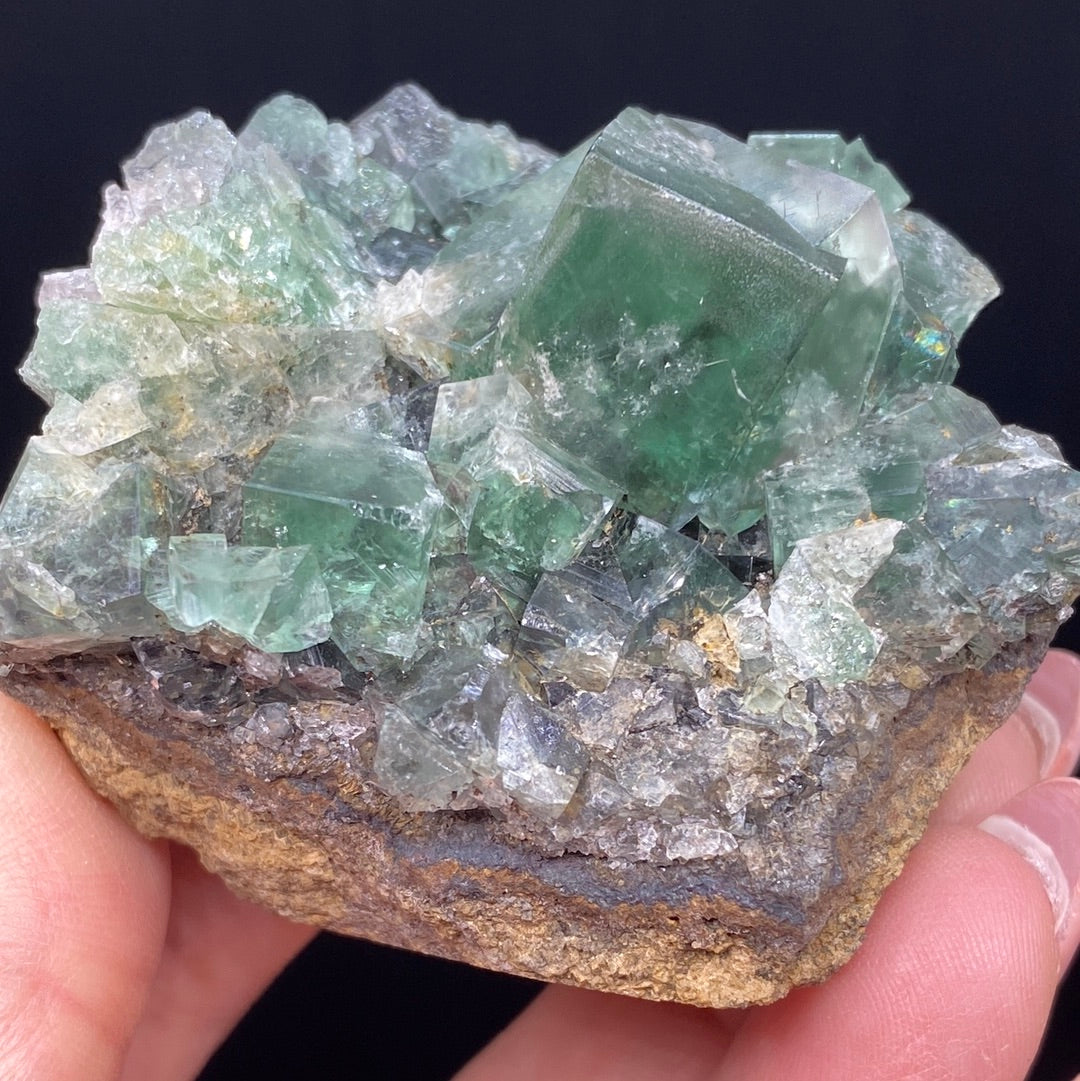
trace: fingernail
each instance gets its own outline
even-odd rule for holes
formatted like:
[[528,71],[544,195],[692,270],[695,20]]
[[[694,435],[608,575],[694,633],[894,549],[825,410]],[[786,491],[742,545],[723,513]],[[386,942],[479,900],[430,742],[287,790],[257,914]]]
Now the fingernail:
[[1063,650],[1051,650],[1027,687],[1017,711],[1032,733],[1040,750],[1042,777],[1066,775],[1072,772],[1080,755],[1080,657]]
[[1076,891],[1080,883],[1080,780],[1059,777],[1039,783],[1009,801],[1000,812],[990,816],[979,825],[982,829],[1013,847],[1039,874],[1054,914],[1056,934],[1063,966],[1069,962],[1080,938],[1080,908]]

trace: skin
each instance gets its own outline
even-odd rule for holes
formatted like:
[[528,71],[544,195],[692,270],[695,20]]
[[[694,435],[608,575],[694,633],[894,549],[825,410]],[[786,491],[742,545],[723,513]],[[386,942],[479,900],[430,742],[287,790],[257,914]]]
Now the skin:
[[[798,990],[777,1004],[740,1011],[711,1011],[559,987],[550,988],[460,1074],[457,1081],[731,1081],[749,1078],[888,1081],[1021,1081],[1039,1045],[1057,983],[1080,938],[1076,881],[1080,871],[1080,790],[1080,782],[1067,779],[1080,749],[1080,660],[1053,652],[1033,684],[1043,708],[1022,708],[980,749],[950,789],[899,879],[887,891],[853,960],[824,984]],[[194,1076],[252,1002],[313,933],[232,896],[186,849],[136,836],[113,809],[89,790],[48,727],[19,704],[0,698],[0,1033],[0,1076],[15,1081],[182,1081]],[[1002,811],[1015,820],[1033,822],[1065,872],[1055,911],[1032,861],[978,824]],[[1048,739],[1047,718],[1058,723]]]

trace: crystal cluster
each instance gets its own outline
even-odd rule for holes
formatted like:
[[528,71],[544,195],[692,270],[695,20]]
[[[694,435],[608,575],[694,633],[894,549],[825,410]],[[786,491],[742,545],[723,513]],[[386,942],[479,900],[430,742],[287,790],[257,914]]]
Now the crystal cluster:
[[912,694],[1059,620],[1080,586],[1080,481],[1048,439],[998,422],[953,385],[957,339],[998,288],[987,270],[934,222],[908,208],[905,189],[862,145],[831,134],[760,134],[742,142],[701,124],[631,109],[563,158],[496,126],[460,120],[406,84],[345,125],[288,95],[264,104],[237,135],[202,111],[156,129],[109,189],[90,267],[44,277],[38,335],[21,374],[52,408],[0,507],[0,641],[9,660],[110,648],[133,653],[166,693],[212,663],[217,680],[192,716],[290,753],[290,702],[322,696],[362,700],[377,716],[376,783],[409,811],[487,810],[502,831],[545,850],[663,863],[724,859],[763,880],[828,881],[830,832],[866,756],[881,753]]

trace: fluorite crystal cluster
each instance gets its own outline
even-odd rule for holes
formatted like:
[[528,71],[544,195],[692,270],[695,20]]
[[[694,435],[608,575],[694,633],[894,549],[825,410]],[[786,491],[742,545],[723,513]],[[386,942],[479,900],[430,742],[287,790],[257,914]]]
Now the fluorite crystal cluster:
[[489,835],[549,859],[580,854],[618,866],[708,864],[733,896],[811,907],[835,882],[842,837],[894,763],[912,712],[934,686],[986,669],[1026,642],[1046,642],[1080,586],[1080,481],[1048,439],[997,423],[989,410],[952,386],[958,337],[998,289],[992,275],[937,224],[908,208],[905,189],[862,145],[831,134],[760,134],[741,142],[713,128],[632,108],[563,158],[495,126],[459,120],[409,84],[396,88],[346,126],[289,95],[264,104],[237,135],[203,111],[155,129],[106,196],[90,267],[43,278],[38,336],[21,374],[52,408],[0,508],[0,636],[11,671],[72,654],[111,658],[152,687],[160,708],[240,752],[254,742],[272,751],[279,775],[302,775],[316,746],[402,811],[453,824],[482,817]]

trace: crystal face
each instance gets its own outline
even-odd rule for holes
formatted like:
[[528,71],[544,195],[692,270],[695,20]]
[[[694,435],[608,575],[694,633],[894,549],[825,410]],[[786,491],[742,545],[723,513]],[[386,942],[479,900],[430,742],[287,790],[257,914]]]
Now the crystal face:
[[0,638],[7,660],[108,649],[134,656],[164,691],[212,657],[215,677],[190,715],[286,754],[294,744],[288,704],[298,696],[353,695],[371,706],[378,723],[375,780],[408,811],[489,813],[497,829],[546,851],[665,863],[718,860],[781,890],[795,879],[809,895],[829,883],[831,831],[863,759],[891,754],[891,724],[917,692],[1060,620],[1080,587],[1080,481],[1048,439],[1008,426],[953,386],[957,339],[998,289],[989,271],[938,225],[907,207],[907,191],[862,143],[831,134],[757,134],[743,142],[702,124],[630,109],[563,158],[502,127],[457,119],[415,86],[400,86],[346,125],[287,95],[266,103],[237,135],[204,112],[155,129],[109,190],[89,267],[43,278],[38,334],[21,374],[52,407],[0,506]]

